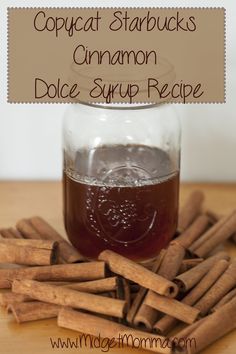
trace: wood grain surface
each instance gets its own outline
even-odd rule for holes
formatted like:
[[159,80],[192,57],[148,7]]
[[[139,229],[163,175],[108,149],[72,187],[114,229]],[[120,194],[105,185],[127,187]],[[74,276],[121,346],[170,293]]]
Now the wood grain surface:
[[[40,215],[50,222],[56,229],[64,235],[62,211],[62,187],[60,182],[0,182],[0,228],[4,227],[13,226],[18,219],[35,215]],[[53,349],[51,343],[51,339],[56,340],[60,338],[67,340],[67,338],[76,339],[79,335],[79,333],[57,327],[56,323],[56,319],[48,320],[43,320],[19,325],[14,321],[13,317],[1,309],[0,312],[0,354],[16,354],[20,353],[29,354],[54,354],[68,353],[72,354],[77,353],[87,353],[91,352],[90,348]],[[236,207],[236,184],[185,184],[181,186],[180,200],[182,204],[192,189],[200,189],[204,191],[206,195],[206,199],[205,203],[206,207],[222,214],[226,213]],[[208,354],[236,354],[236,330],[216,342],[201,353]],[[108,351],[113,354],[130,353],[149,353],[145,350],[115,348]],[[236,258],[236,247],[230,242],[225,246],[232,256]],[[94,354],[102,353],[101,349],[91,349]]]

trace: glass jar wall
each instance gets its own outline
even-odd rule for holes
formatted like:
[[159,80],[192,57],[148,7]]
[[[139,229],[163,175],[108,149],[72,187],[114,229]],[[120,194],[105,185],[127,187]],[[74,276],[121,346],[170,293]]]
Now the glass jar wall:
[[64,166],[63,177],[64,199],[64,221],[68,237],[74,246],[86,257],[94,260],[103,249],[110,249],[137,261],[143,261],[154,258],[162,248],[166,246],[173,236],[176,230],[178,210],[180,147],[180,127],[173,106],[168,104],[156,105],[103,105],[75,104],[69,106],[64,121]]

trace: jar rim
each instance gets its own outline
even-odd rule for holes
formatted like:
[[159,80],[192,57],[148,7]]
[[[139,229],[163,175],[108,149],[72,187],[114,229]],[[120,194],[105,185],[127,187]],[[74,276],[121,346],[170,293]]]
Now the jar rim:
[[132,110],[149,109],[158,107],[169,102],[151,103],[114,103],[116,102],[108,103],[98,102],[94,103],[90,103],[82,101],[78,101],[73,104],[79,104],[95,108],[107,109],[116,110]]

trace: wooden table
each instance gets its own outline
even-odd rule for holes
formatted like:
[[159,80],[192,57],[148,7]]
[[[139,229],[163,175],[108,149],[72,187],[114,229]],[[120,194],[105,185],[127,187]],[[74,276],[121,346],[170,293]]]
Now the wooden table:
[[[0,227],[5,227],[14,225],[17,220],[23,217],[29,217],[38,214],[45,218],[57,228],[60,232],[64,234],[62,218],[62,192],[61,183],[57,182],[0,182]],[[59,337],[63,339],[78,337],[78,333],[57,327],[56,323],[56,319],[48,320],[44,320],[18,325],[13,319],[11,315],[7,315],[2,309],[0,312],[0,353],[5,354],[15,354],[22,353],[27,354],[72,353],[86,353],[90,352],[91,348],[53,349],[50,343],[50,338],[55,339]],[[190,191],[196,188],[202,189],[206,194],[206,200],[205,205],[209,208],[220,213],[226,213],[236,207],[236,184],[186,184],[181,187],[181,203],[185,200]],[[204,351],[204,354],[236,354],[236,330],[221,339]],[[124,348],[126,349],[110,349],[113,354],[124,352],[128,354],[135,353],[148,353],[148,351]],[[236,247],[229,243],[226,247],[232,256],[236,256]],[[100,349],[94,349],[93,354],[102,353]]]

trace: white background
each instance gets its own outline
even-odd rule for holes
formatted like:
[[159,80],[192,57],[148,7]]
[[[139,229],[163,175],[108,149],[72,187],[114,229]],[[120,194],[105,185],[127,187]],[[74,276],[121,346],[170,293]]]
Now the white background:
[[110,1],[96,0],[92,1],[54,0],[31,1],[23,0],[0,0],[0,179],[59,179],[61,175],[62,164],[61,139],[62,119],[66,106],[53,104],[43,105],[16,105],[6,103],[7,87],[7,26],[6,22],[7,6],[125,6],[153,6],[212,7],[225,7],[227,12],[227,103],[223,105],[218,104],[198,105],[178,105],[177,109],[182,120],[182,180],[189,181],[236,181],[236,175],[236,52],[236,0],[217,1],[205,0],[186,0],[173,1],[169,0],[155,1],[122,0]]

